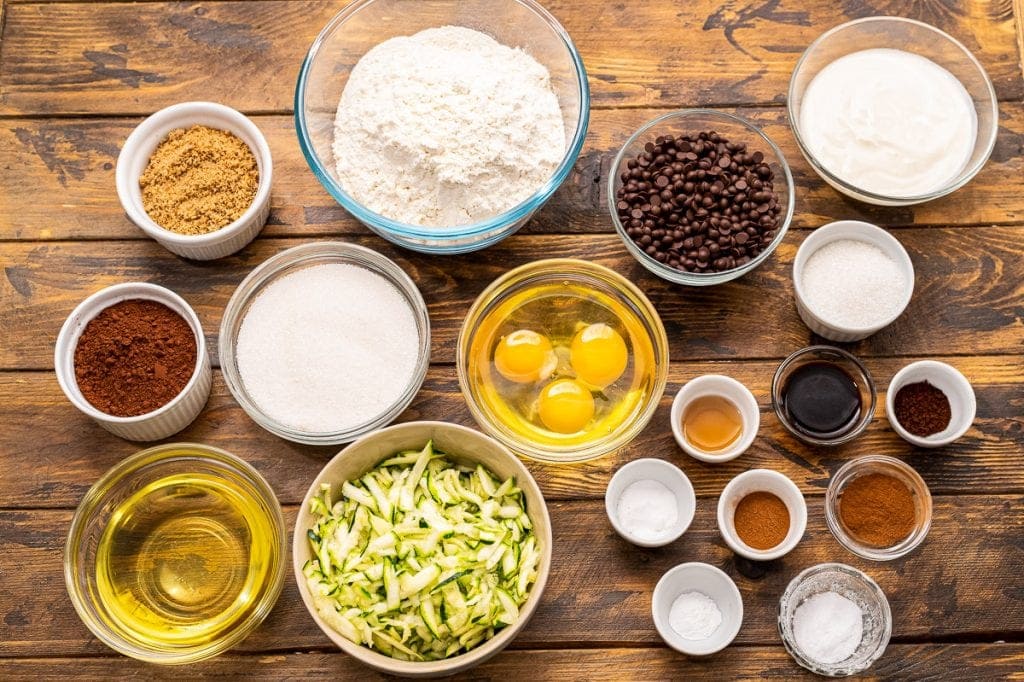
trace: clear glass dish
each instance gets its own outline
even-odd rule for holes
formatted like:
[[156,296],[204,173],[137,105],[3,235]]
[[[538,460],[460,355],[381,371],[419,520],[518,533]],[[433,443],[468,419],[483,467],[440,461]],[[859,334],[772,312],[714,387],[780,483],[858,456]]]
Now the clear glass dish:
[[[636,286],[612,270],[588,261],[569,259],[547,259],[533,262],[510,271],[497,279],[481,293],[467,314],[457,341],[457,368],[460,387],[471,413],[482,429],[518,454],[542,461],[558,463],[582,462],[605,455],[625,446],[648,424],[658,406],[666,385],[669,361],[667,335],[656,309]],[[628,312],[643,338],[630,339],[630,343],[650,344],[650,354],[653,359],[650,375],[642,385],[642,395],[627,417],[609,432],[586,442],[569,445],[553,445],[528,439],[526,435],[507,426],[488,405],[471,376],[471,356],[475,338],[492,311],[508,302],[527,298],[526,293],[546,285],[560,287],[577,286],[608,296]]]
[[[230,453],[210,446],[188,443],[176,443],[156,446],[139,452],[121,461],[100,478],[86,494],[73,517],[64,555],[64,575],[69,596],[81,620],[99,640],[121,654],[152,663],[167,664],[184,664],[211,658],[234,646],[254,630],[270,612],[282,589],[287,557],[285,524],[280,506],[272,489],[263,477],[247,463]],[[200,645],[157,647],[137,637],[116,615],[103,600],[97,585],[97,565],[98,545],[114,513],[127,499],[157,480],[177,474],[203,474],[229,482],[245,491],[247,497],[258,502],[259,513],[264,515],[276,538],[270,547],[266,582],[254,586],[259,592],[245,616],[212,640]]]
[[[630,137],[616,156],[609,172],[607,202],[613,223],[618,234],[633,257],[650,272],[671,282],[692,286],[706,286],[724,283],[740,277],[756,268],[767,260],[782,241],[792,220],[795,204],[794,183],[790,169],[781,151],[768,136],[748,121],[732,114],[706,109],[686,109],[665,114],[645,124]],[[616,206],[618,191],[622,185],[621,173],[627,168],[628,161],[643,153],[645,144],[660,136],[690,134],[713,130],[733,142],[747,142],[750,150],[763,152],[766,164],[774,171],[775,190],[779,197],[780,213],[780,224],[772,241],[761,253],[746,264],[724,272],[708,273],[694,273],[678,270],[658,261],[636,245],[619,218]]]
[[[301,149],[315,176],[341,206],[376,234],[396,244],[421,252],[454,254],[483,249],[514,233],[541,207],[568,176],[583,145],[589,120],[590,94],[584,64],[569,35],[555,18],[533,0],[441,0],[423,3],[417,0],[356,0],[337,13],[315,39],[301,67],[295,93],[295,122]],[[567,145],[563,159],[551,176],[530,198],[503,213],[477,223],[452,227],[423,227],[397,222],[364,207],[345,191],[336,178],[332,148],[336,109],[351,69],[366,52],[379,43],[396,36],[409,36],[424,29],[453,24],[487,33],[503,44],[523,49],[547,68],[565,120]]]
[[[837,26],[820,35],[805,51],[795,67],[790,81],[787,100],[788,117],[800,151],[817,174],[839,192],[858,200],[882,206],[903,206],[926,202],[948,194],[967,184],[987,162],[994,148],[999,122],[997,97],[990,79],[981,64],[967,48],[953,37],[933,26],[911,19],[887,16],[861,18]],[[809,150],[800,130],[801,107],[806,90],[817,74],[830,63],[850,53],[875,48],[890,48],[908,51],[926,58],[949,71],[961,82],[973,100],[977,117],[977,135],[973,153],[963,169],[945,185],[932,192],[917,196],[887,196],[859,188],[829,171]]]
[[[907,464],[892,457],[880,455],[867,455],[849,461],[832,476],[826,493],[825,504],[825,514],[828,527],[837,540],[847,549],[860,557],[876,561],[888,561],[904,556],[920,545],[928,534],[932,518],[932,502],[929,489],[919,474]],[[914,498],[916,522],[914,529],[905,539],[890,547],[879,548],[859,542],[848,530],[839,514],[839,506],[844,488],[858,477],[873,473],[879,473],[895,477],[907,486]]]
[[[862,434],[873,419],[876,402],[876,386],[866,367],[853,355],[839,348],[825,345],[815,345],[799,350],[787,357],[778,367],[773,377],[771,387],[772,407],[778,419],[789,432],[800,440],[809,444],[824,446],[836,446],[850,441]],[[825,362],[835,364],[847,372],[854,380],[860,393],[861,403],[861,413],[858,421],[848,432],[834,438],[817,438],[803,431],[793,424],[786,413],[781,394],[792,372],[802,366],[814,362]]]
[[[780,600],[778,627],[786,650],[798,664],[816,674],[831,677],[838,677],[854,675],[867,670],[884,652],[892,634],[892,616],[888,600],[879,586],[866,574],[850,566],[837,563],[824,563],[805,569],[790,582]],[[826,591],[833,591],[856,603],[864,613],[862,641],[852,655],[844,660],[834,664],[826,664],[815,661],[800,649],[795,640],[793,626],[795,611],[810,597]]]
[[[238,286],[225,308],[219,335],[219,356],[224,377],[230,392],[246,413],[261,427],[287,440],[312,445],[335,445],[348,442],[390,423],[411,403],[422,384],[429,366],[430,346],[430,324],[427,306],[414,282],[396,263],[377,252],[361,246],[342,242],[312,242],[286,250],[268,259],[254,269]],[[334,432],[314,432],[300,431],[280,423],[265,413],[250,397],[240,375],[236,358],[236,345],[240,328],[250,305],[266,286],[286,275],[307,267],[330,263],[342,263],[360,266],[385,277],[403,295],[413,312],[419,335],[419,353],[415,370],[403,394],[386,410],[367,422]]]

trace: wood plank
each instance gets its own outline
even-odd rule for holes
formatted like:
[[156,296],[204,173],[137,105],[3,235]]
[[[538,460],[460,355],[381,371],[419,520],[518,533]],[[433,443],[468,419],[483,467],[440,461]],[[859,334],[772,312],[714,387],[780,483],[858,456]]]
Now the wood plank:
[[[147,239],[124,215],[114,188],[114,168],[121,145],[139,119],[18,119],[0,120],[0,156],[9,162],[0,165],[0,204],[9,208],[0,213],[0,239]],[[884,209],[850,201],[829,187],[814,173],[798,150],[783,108],[745,108],[728,110],[753,120],[781,146],[799,188],[793,227],[813,227],[841,218],[855,218],[890,226],[923,225],[950,226],[1024,222],[1024,160],[1018,152],[1024,145],[1024,103],[1010,102],[1002,104],[1002,121],[992,158],[976,179],[947,198],[914,207]],[[570,177],[525,229],[525,233],[608,232],[612,229],[606,201],[608,171],[622,144],[633,131],[667,109],[594,110],[586,145]],[[264,236],[285,236],[368,233],[329,196],[311,173],[299,149],[291,116],[258,116],[255,120],[267,137],[276,164],[271,214]]]
[[[627,251],[616,235],[569,236],[517,235],[488,250],[486,259],[476,254],[444,258],[426,256],[395,248],[376,237],[348,238],[378,250],[397,261],[417,283],[429,307],[432,326],[432,361],[454,363],[456,339],[469,305],[487,285],[509,268],[541,258],[558,256],[588,259],[608,266],[637,283],[657,307],[668,332],[671,358],[677,361],[707,359],[780,358],[816,339],[798,318],[792,299],[791,264],[806,231],[790,233],[766,264],[741,279],[716,287],[688,288],[672,285],[647,272]],[[51,369],[52,350],[61,322],[85,295],[116,282],[139,280],[160,283],[182,294],[198,311],[210,343],[214,344],[224,305],[244,275],[270,255],[301,243],[297,240],[261,239],[232,257],[213,263],[197,263],[176,258],[153,241],[0,243],[0,260],[7,276],[0,280],[0,309],[8,312],[0,320],[0,369]],[[1020,258],[1024,227],[991,227],[973,230],[912,228],[898,234],[914,262],[917,281],[914,297],[901,318],[877,334],[851,347],[860,356],[1019,353],[1024,335],[1024,258]]]
[[[146,113],[197,94],[248,111],[290,111],[294,84],[300,63],[314,36],[344,1],[329,2],[252,2],[162,3],[14,4],[8,9],[4,45],[5,58],[0,68],[0,114]],[[573,0],[553,0],[544,4],[565,26],[579,48],[588,69],[596,106],[668,106],[745,103],[782,103],[791,72],[802,50],[824,30],[852,18],[893,11],[934,24],[963,41],[985,65],[1001,99],[1019,99],[1023,92],[1013,14],[1003,0],[986,0],[959,5],[928,3],[875,6],[869,3],[792,0],[742,4],[655,2],[593,2],[584,8]],[[661,42],[650,38],[651,27],[677,31]]]
[[[814,676],[796,665],[781,647],[734,647],[721,654],[706,658],[685,657],[664,647],[582,650],[508,650],[472,672],[447,678],[451,680],[482,680],[521,679],[526,661],[533,679],[566,679],[609,682],[625,679],[706,679],[761,680],[767,678],[815,680]],[[969,669],[974,679],[1022,679],[1021,670],[1024,666],[1024,644],[920,644],[892,645],[867,674],[870,679],[894,678],[907,680],[942,679],[951,671]],[[390,679],[370,671],[344,654],[312,652],[250,656],[230,654],[187,667],[189,679],[321,679],[365,681]],[[94,658],[31,658],[27,659],[0,659],[0,675],[11,682],[53,679],[108,680],[114,669],[121,680],[180,680],[181,671],[173,668],[161,668],[128,659]]]
[[[975,425],[959,442],[937,451],[916,450],[893,433],[883,415],[884,389],[888,380],[906,361],[895,359],[873,360],[869,364],[879,380],[880,402],[868,431],[854,442],[833,450],[804,445],[785,432],[771,411],[768,394],[774,364],[766,362],[700,363],[673,364],[668,389],[650,426],[624,450],[583,465],[561,466],[527,462],[548,499],[601,499],[611,474],[628,461],[644,456],[664,457],[685,469],[701,498],[715,497],[733,476],[751,467],[775,468],[793,479],[809,495],[823,495],[830,474],[855,454],[889,454],[905,459],[920,471],[934,494],[1024,492],[1024,470],[1018,458],[1024,447],[1024,394],[1019,390],[1024,364],[1022,355],[988,358],[946,358],[973,382],[979,403]],[[101,429],[67,402],[51,374],[37,373],[0,373],[0,423],[6,427],[0,436],[0,505],[14,508],[75,507],[93,481],[122,458],[145,446],[121,440]],[[762,422],[758,438],[747,453],[730,463],[708,466],[684,455],[669,432],[670,401],[680,384],[703,373],[725,373],[749,385],[762,406]],[[170,440],[206,443],[232,451],[250,462],[267,477],[283,503],[298,503],[326,461],[340,448],[315,448],[289,443],[257,427],[232,399],[217,371],[209,405],[193,425]],[[476,427],[460,395],[453,367],[434,366],[412,406],[398,420],[439,419]]]
[[[699,503],[695,520],[682,539],[660,550],[641,550],[620,539],[609,526],[602,501],[556,502],[549,504],[555,536],[553,568],[540,608],[515,643],[517,648],[592,647],[660,642],[650,615],[650,594],[661,575],[676,564],[697,559],[721,567],[735,580],[744,598],[744,621],[737,643],[776,645],[778,600],[788,582],[803,568],[825,561],[842,561],[867,571],[885,591],[894,615],[893,639],[950,638],[984,640],[1024,637],[1024,595],[1019,568],[1024,555],[1020,542],[1024,521],[1018,513],[1024,496],[936,497],[931,534],[919,549],[903,559],[881,564],[864,561],[841,549],[825,527],[821,499],[809,501],[808,531],[800,545],[783,559],[758,565],[734,558],[717,533],[713,501]],[[80,623],[64,590],[61,555],[70,518],[70,511],[0,511],[0,572],[4,593],[20,595],[0,605],[0,656],[32,656],[44,651],[63,656],[106,653],[106,649]],[[247,652],[332,646],[305,611],[289,570],[283,594],[266,622],[237,648]],[[296,507],[285,509],[290,529]]]

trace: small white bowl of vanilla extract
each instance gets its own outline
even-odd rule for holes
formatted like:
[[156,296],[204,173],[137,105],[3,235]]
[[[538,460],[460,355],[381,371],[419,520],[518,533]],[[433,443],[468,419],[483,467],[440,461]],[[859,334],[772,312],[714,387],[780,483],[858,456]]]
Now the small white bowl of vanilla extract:
[[760,425],[760,412],[756,398],[742,383],[730,377],[722,375],[703,375],[688,382],[679,390],[673,402],[671,413],[672,432],[679,446],[688,454],[698,460],[709,463],[727,462],[740,456],[749,448],[756,436]]

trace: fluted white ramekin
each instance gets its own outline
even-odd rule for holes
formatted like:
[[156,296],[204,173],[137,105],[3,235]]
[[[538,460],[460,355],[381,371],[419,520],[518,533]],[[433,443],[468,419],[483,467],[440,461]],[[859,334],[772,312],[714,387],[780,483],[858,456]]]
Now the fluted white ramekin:
[[[190,259],[211,260],[227,256],[240,250],[250,243],[261,231],[269,215],[272,178],[272,161],[269,146],[259,128],[248,118],[232,108],[212,102],[186,102],[167,107],[149,116],[129,135],[119,155],[116,170],[116,183],[118,196],[129,218],[144,232],[173,253]],[[150,218],[143,207],[139,180],[157,146],[174,130],[199,125],[232,132],[250,148],[256,159],[259,173],[258,191],[250,207],[234,222],[213,232],[197,235],[180,234],[164,228]]]
[[[212,372],[204,335],[198,316],[185,300],[171,290],[154,284],[134,282],[115,285],[98,291],[82,301],[68,317],[58,334],[54,359],[56,375],[62,390],[73,405],[108,431],[120,437],[134,441],[149,441],[163,439],[185,428],[196,418],[206,403],[211,390]],[[192,376],[182,391],[167,404],[149,413],[128,417],[118,417],[106,414],[93,406],[85,399],[77,383],[74,368],[74,355],[81,333],[89,322],[105,309],[119,302],[134,299],[152,300],[164,304],[184,318],[195,333],[197,349],[196,366]]]

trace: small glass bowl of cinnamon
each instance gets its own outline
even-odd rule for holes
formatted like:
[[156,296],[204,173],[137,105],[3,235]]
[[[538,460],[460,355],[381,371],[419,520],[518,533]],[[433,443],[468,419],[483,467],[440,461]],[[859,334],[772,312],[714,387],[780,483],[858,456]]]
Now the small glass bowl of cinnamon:
[[906,555],[923,542],[930,528],[932,517],[932,502],[929,490],[923,479],[912,467],[898,459],[880,455],[868,455],[852,460],[839,469],[832,477],[825,497],[825,513],[827,525],[840,544],[860,557],[876,561],[889,561]]

